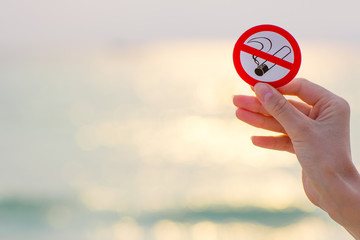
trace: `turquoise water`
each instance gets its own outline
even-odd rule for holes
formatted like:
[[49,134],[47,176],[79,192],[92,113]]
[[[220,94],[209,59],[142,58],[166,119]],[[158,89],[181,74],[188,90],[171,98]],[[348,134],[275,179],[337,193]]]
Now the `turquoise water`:
[[[92,211],[84,206],[79,201],[62,201],[39,199],[8,198],[0,200],[0,235],[2,239],[65,239],[92,239],[88,234],[96,234],[95,231],[105,227],[113,226],[122,221],[131,219],[131,222],[136,223],[145,233],[141,239],[156,239],[152,231],[158,223],[165,220],[181,224],[186,224],[188,228],[202,222],[211,222],[217,225],[228,225],[234,223],[250,223],[255,225],[264,226],[274,231],[291,225],[295,225],[307,218],[321,217],[320,213],[310,212],[306,212],[300,209],[294,208],[290,208],[278,210],[272,210],[256,207],[244,207],[232,208],[228,206],[214,206],[204,210],[195,211],[188,208],[178,209],[165,209],[161,211],[143,212],[132,214],[115,211]],[[237,239],[235,235],[233,239]]]

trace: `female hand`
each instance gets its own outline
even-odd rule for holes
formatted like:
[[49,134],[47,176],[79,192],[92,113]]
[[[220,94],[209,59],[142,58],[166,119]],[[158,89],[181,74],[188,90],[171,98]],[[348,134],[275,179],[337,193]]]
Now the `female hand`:
[[[277,90],[265,83],[257,83],[254,88],[256,97],[240,95],[234,96],[233,102],[237,107],[236,116],[241,120],[253,126],[281,133],[281,136],[256,136],[252,137],[253,144],[260,147],[277,150],[282,150],[295,153],[302,168],[303,184],[305,192],[311,202],[324,210],[336,221],[347,229],[355,238],[360,239],[360,176],[351,159],[350,146],[350,132],[349,128],[350,114],[350,107],[346,101],[320,86],[303,79],[294,79],[293,81]],[[298,96],[303,102],[287,100],[281,94]]]

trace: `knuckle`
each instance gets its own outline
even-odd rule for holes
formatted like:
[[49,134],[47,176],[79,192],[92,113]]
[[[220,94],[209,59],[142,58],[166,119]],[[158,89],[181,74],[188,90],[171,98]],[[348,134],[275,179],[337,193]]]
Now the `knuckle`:
[[303,85],[304,83],[305,85],[311,83],[310,81],[304,78],[296,78],[295,81],[302,84],[299,84],[299,88],[301,88]]
[[350,113],[350,105],[345,99],[341,98],[339,98],[339,105],[344,112],[349,113]]
[[287,109],[287,105],[288,103],[286,99],[282,97],[282,98],[279,99],[275,105],[274,105],[272,110],[274,115],[277,116],[282,115]]
[[349,116],[350,114],[350,104],[344,99],[340,97],[336,97],[333,101],[333,105],[336,107],[336,111],[344,116]]

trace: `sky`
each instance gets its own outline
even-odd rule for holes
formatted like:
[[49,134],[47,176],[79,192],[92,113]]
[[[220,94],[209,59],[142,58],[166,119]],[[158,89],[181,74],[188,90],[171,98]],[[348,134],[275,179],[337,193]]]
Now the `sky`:
[[281,26],[294,34],[296,38],[303,39],[337,40],[356,41],[360,39],[360,28],[357,23],[359,2],[354,0],[336,1],[303,1],[291,2],[283,0],[265,1],[213,1],[189,1],[165,1],[161,0],[151,1],[123,1],[107,0],[103,1],[89,0],[72,1],[68,0],[60,1],[32,0],[2,1],[0,30],[2,34],[0,45],[4,51],[11,49],[13,51],[17,49],[73,46],[77,47],[82,46],[92,47],[105,44],[131,44],[172,39],[205,38],[235,38],[243,31],[252,26],[267,23]]

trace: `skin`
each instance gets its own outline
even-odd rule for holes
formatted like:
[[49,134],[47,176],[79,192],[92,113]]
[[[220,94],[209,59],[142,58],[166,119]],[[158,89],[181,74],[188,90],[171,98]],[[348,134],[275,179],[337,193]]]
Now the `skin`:
[[[322,87],[304,79],[295,79],[288,84],[280,88],[276,89],[265,83],[257,83],[253,89],[256,96],[235,95],[232,102],[237,106],[236,115],[238,119],[255,127],[261,128],[279,133],[279,136],[253,136],[252,141],[254,145],[264,148],[285,151],[296,154],[298,160],[302,168],[302,180],[305,193],[311,202],[328,213],[331,218],[341,225],[356,239],[360,240],[360,176],[352,161],[350,147],[350,106],[345,100]],[[283,95],[293,95],[299,97],[303,102],[290,100],[286,100]]]

